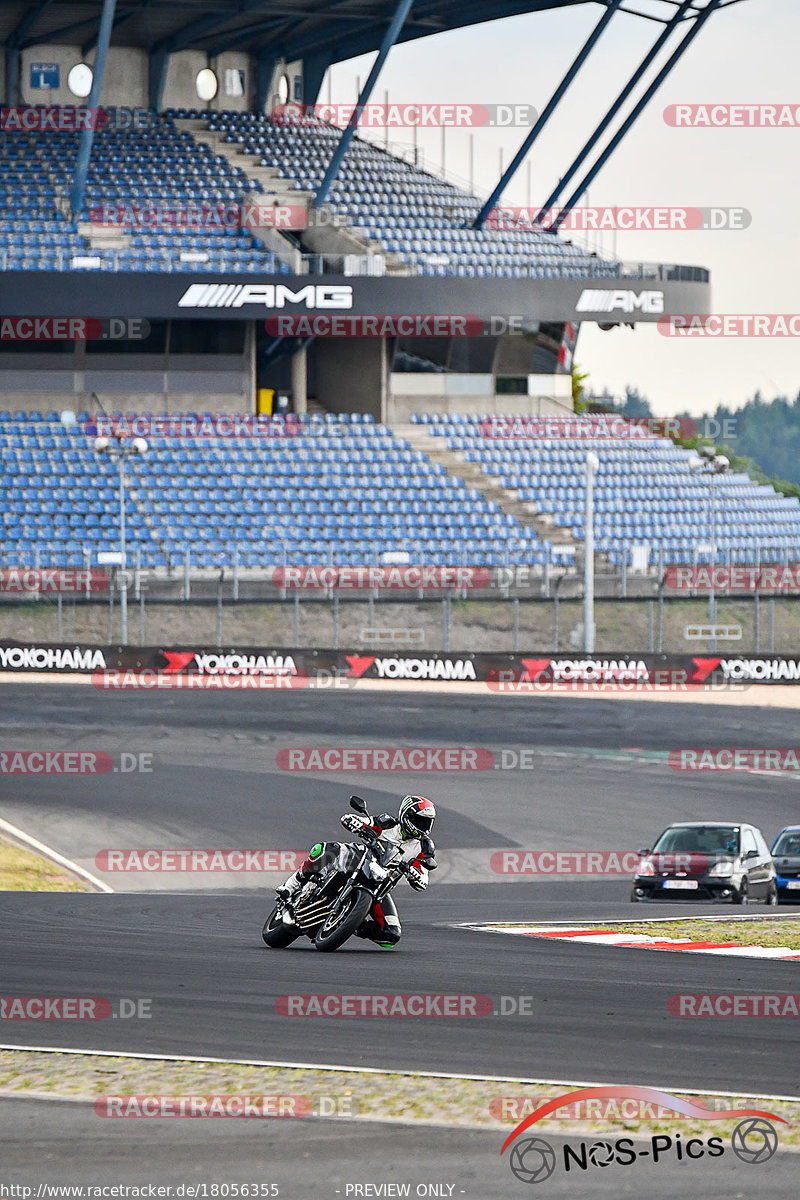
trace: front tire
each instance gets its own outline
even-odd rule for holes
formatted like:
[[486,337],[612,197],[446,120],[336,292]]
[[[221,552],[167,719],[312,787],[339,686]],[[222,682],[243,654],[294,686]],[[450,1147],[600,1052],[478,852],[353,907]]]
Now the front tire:
[[360,889],[351,893],[345,903],[345,908],[334,913],[318,931],[315,937],[315,945],[317,950],[325,952],[335,951],[356,931],[367,916],[373,904],[373,896],[368,892]]
[[262,941],[271,948],[287,948],[299,935],[299,930],[293,925],[287,925],[283,923],[282,918],[283,909],[276,906],[265,923],[262,930]]
[[743,879],[741,886],[738,890],[734,890],[732,898],[732,904],[740,906],[745,906],[749,904],[749,887],[747,879]]
[[768,888],[765,900],[765,905],[771,907],[777,907],[779,900],[776,881],[771,881]]

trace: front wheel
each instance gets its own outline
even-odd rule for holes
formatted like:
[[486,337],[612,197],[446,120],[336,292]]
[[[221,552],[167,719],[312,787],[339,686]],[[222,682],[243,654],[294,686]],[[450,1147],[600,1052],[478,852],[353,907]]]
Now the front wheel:
[[283,909],[276,906],[265,923],[262,930],[262,939],[266,945],[272,948],[287,948],[299,935],[299,930],[293,925],[286,925],[282,919]]
[[779,900],[777,888],[775,881],[771,881],[768,887],[764,905],[773,907],[778,905]]
[[732,897],[732,903],[735,905],[745,906],[749,904],[749,887],[747,879],[743,879],[740,888],[734,891]]
[[315,937],[315,945],[318,950],[326,952],[335,951],[356,931],[367,916],[373,904],[373,897],[369,892],[359,889],[350,893],[341,907],[337,907],[318,931]]

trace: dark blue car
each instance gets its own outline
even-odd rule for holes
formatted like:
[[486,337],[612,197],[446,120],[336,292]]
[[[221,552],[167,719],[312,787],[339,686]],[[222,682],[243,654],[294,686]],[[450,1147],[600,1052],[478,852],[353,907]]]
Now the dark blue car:
[[771,851],[776,870],[776,880],[779,902],[787,902],[800,903],[800,824],[783,828],[777,836],[772,846]]

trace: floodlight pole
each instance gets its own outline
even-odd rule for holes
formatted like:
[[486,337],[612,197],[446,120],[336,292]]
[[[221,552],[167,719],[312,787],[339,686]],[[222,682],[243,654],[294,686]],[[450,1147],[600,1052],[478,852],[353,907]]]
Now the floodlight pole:
[[414,0],[399,0],[398,4],[367,80],[359,96],[356,107],[347,126],[343,132],[324,177],[311,203],[313,208],[319,208],[325,203],[356,131],[363,106],[368,102],[390,51],[396,43]]
[[120,571],[120,607],[121,629],[121,645],[127,645],[127,582],[126,559],[126,518],[125,495],[124,453],[121,445],[118,454],[119,480],[120,537]]
[[89,119],[88,127],[83,129],[79,149],[70,195],[70,205],[73,216],[77,218],[83,204],[93,141],[93,112],[98,108],[117,0],[104,0],[97,42],[91,89],[88,99]]
[[593,654],[595,647],[594,592],[594,497],[593,493],[595,472],[599,469],[599,459],[592,450],[586,453],[585,468],[586,499],[585,505],[584,552],[584,597],[583,614],[584,622],[584,649],[587,654]]

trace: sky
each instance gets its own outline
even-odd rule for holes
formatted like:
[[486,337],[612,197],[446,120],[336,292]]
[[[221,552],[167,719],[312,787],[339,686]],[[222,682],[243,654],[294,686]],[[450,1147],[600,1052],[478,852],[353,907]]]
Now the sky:
[[[712,311],[719,313],[800,313],[800,236],[796,211],[800,187],[800,128],[675,129],[664,120],[664,108],[675,103],[782,103],[800,107],[797,58],[800,47],[800,3],[796,0],[744,0],[713,15],[589,191],[588,204],[746,208],[753,218],[747,230],[621,231],[616,235],[616,254],[625,260],[698,264],[712,271]],[[396,102],[527,103],[541,111],[599,17],[600,5],[585,5],[491,22],[398,46],[391,53],[373,99]],[[575,360],[590,376],[590,390],[622,396],[627,385],[636,386],[662,417],[686,410],[696,416],[723,404],[737,409],[758,390],[764,399],[800,392],[800,361],[796,338],[705,338],[678,342],[645,325],[603,333],[593,324],[583,324]],[[657,36],[660,26],[632,15],[618,13],[529,156],[532,201],[542,202]],[[474,129],[475,190],[487,195],[498,177],[501,151],[507,165],[526,135],[525,128]],[[351,103],[374,58],[371,54],[335,65],[319,99]],[[466,182],[470,175],[470,133],[461,129],[446,130],[445,168],[453,182]],[[442,169],[442,134],[434,129],[418,133],[427,168]],[[528,167],[526,163],[502,199],[507,206],[528,204]],[[659,0],[631,0],[630,5],[653,12]],[[391,141],[411,143],[411,133],[391,130]],[[609,257],[615,249],[609,233],[601,246]]]

